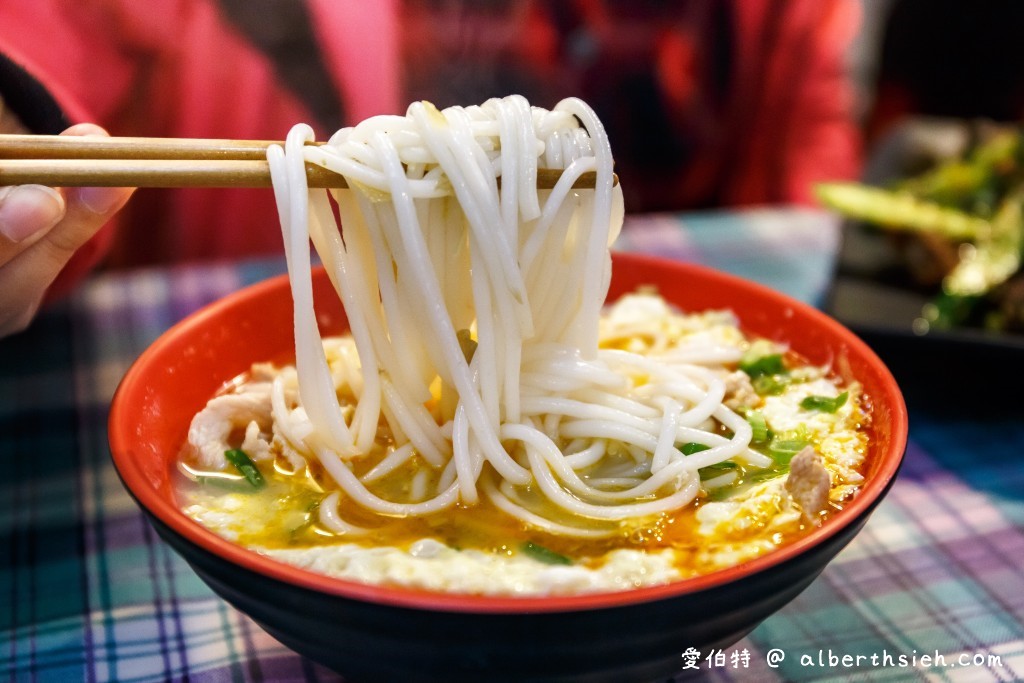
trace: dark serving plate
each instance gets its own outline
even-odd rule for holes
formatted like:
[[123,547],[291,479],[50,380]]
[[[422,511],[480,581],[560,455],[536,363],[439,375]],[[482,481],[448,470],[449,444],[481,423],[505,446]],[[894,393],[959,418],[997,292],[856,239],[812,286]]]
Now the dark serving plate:
[[[823,309],[861,337],[888,365],[912,405],[940,407],[948,402],[953,392],[965,392],[985,388],[1011,368],[1024,367],[1024,334],[996,332],[970,327],[945,330],[925,329],[918,322],[923,307],[935,293],[915,284],[908,275],[895,241],[868,226],[849,220],[843,225],[842,244],[837,260],[835,276]],[[865,182],[879,185],[918,172],[941,158],[958,154],[966,145],[975,122],[917,118],[895,129],[871,154],[864,173]]]
[[944,409],[955,405],[958,412],[975,409],[986,410],[981,404],[968,405],[954,397],[991,389],[1000,378],[1024,366],[1024,335],[992,332],[978,329],[934,330],[921,334],[914,332],[914,323],[928,297],[912,290],[866,278],[844,275],[841,270],[837,274],[824,309],[865,341],[887,365],[899,384],[909,406]]

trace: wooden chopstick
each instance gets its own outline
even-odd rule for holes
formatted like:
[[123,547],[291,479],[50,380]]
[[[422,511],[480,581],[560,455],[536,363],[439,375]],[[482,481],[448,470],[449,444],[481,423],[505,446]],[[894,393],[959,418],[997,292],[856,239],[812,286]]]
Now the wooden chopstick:
[[[138,187],[165,188],[198,187],[272,187],[268,161],[227,159],[201,160],[173,159],[0,159],[0,185],[39,184],[60,187]],[[347,184],[344,177],[313,164],[306,164],[309,186],[319,188],[345,188]]]
[[[265,160],[267,148],[273,144],[283,144],[283,142],[265,140],[129,137],[32,135],[0,135],[0,159],[153,159],[210,160],[214,159],[253,160]],[[308,143],[319,146],[323,142]]]
[[[274,141],[252,140],[79,136],[0,135],[0,186],[29,183],[68,187],[78,186],[189,187],[271,187],[266,151]],[[310,187],[347,187],[344,177],[318,166],[306,164]]]
[[[0,185],[37,184],[65,187],[97,186],[118,187],[271,187],[271,182],[266,153],[267,146],[281,142],[253,140],[197,139],[78,136],[0,135]],[[309,186],[317,188],[347,188],[345,177],[314,164],[306,164]],[[562,174],[560,170],[538,169],[538,188],[552,188]],[[574,186],[578,188],[595,187],[596,173],[583,173]]]

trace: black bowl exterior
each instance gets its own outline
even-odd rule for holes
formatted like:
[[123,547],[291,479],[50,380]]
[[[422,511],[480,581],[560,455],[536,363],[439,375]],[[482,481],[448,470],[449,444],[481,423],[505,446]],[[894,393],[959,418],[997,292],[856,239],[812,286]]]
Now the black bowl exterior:
[[247,615],[287,647],[345,676],[348,681],[585,681],[594,683],[655,680],[681,672],[683,651],[692,646],[703,653],[735,643],[804,590],[840,550],[853,540],[882,496],[858,518],[807,551],[757,573],[701,591],[685,593],[665,599],[608,608],[556,612],[512,613],[441,612],[370,603],[320,592],[273,579],[231,563],[180,536],[152,515],[147,515],[159,535],[187,561],[205,583],[230,604]]

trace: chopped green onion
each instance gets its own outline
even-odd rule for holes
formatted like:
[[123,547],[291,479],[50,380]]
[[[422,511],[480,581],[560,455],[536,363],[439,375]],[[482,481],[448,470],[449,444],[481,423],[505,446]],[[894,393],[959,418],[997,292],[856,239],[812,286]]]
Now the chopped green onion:
[[304,516],[304,521],[290,531],[289,538],[290,542],[296,542],[301,534],[313,526],[318,516],[318,511],[320,504],[320,500],[315,500],[308,506]]
[[240,449],[230,449],[225,451],[225,457],[244,477],[253,489],[260,489],[264,487],[266,482],[256,465],[246,453]]
[[761,376],[781,374],[786,372],[781,354],[772,354],[760,356],[754,356],[747,354],[739,361],[739,368],[752,378],[762,377]]
[[760,375],[752,379],[752,385],[756,393],[762,396],[780,394],[792,381],[788,375],[784,374],[776,374],[772,375]]
[[688,442],[679,447],[679,450],[685,455],[691,455],[709,449],[710,446],[696,442]]
[[801,408],[807,410],[813,410],[830,413],[834,413],[845,404],[848,398],[848,392],[844,392],[835,397],[812,395],[805,397],[800,403]]
[[738,463],[728,460],[722,462],[710,465],[699,469],[698,473],[701,480],[704,481],[738,469]]
[[769,469],[749,474],[744,478],[746,483],[753,484],[761,483],[783,476],[784,472],[776,469]]
[[251,486],[243,479],[232,476],[231,477],[217,476],[198,476],[195,480],[196,484],[210,487],[232,492],[242,493],[251,491]]
[[752,410],[747,412],[746,417],[747,422],[751,425],[752,431],[752,443],[763,443],[767,441],[769,437],[769,432],[767,424],[763,414],[759,411]]
[[555,565],[571,565],[572,561],[567,557],[551,550],[543,546],[527,541],[522,544],[520,548],[524,554],[541,563]]
[[725,489],[736,489],[735,485],[739,480],[739,476],[736,471],[723,473],[707,479],[700,480],[705,492],[710,492]]
[[773,439],[768,447],[769,455],[780,465],[787,466],[793,457],[809,445],[809,442],[803,439]]
[[726,485],[707,491],[707,502],[720,502],[730,499],[739,489],[735,486]]

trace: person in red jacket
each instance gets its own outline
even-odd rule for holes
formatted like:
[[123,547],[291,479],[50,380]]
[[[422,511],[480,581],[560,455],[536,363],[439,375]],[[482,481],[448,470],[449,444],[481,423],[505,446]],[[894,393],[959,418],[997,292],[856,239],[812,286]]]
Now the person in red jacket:
[[[579,95],[591,103],[608,127],[630,210],[675,210],[712,206],[809,201],[813,181],[854,175],[858,162],[857,134],[852,119],[852,92],[844,71],[844,49],[856,32],[859,8],[855,0],[693,0],[676,2],[592,0],[467,3],[415,0],[362,3],[311,0],[285,3],[272,0],[4,0],[0,8],[0,113],[31,132],[55,134],[78,122],[95,122],[116,135],[281,139],[294,122],[309,121],[322,137],[374,114],[402,112],[407,101],[427,98],[440,106],[474,103],[515,91],[548,108],[564,96]],[[276,253],[281,250],[272,193],[263,190],[221,189],[140,190],[118,215],[117,239],[109,228],[89,237],[126,200],[126,192],[93,191],[107,200],[100,212],[80,212],[82,191],[54,193],[34,188],[0,191],[0,305],[3,310],[33,310],[24,295],[41,283],[9,290],[1,285],[26,269],[18,262],[65,231],[50,227],[58,214],[78,225],[74,241],[60,236],[64,256],[74,251],[49,293],[64,290],[101,258],[115,266]]]

